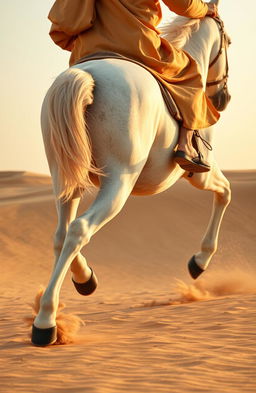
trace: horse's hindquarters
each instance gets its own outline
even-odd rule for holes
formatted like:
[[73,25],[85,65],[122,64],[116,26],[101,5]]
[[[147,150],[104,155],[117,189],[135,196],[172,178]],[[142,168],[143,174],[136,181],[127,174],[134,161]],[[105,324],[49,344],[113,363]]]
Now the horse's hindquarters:
[[158,84],[152,75],[144,69],[133,63],[122,60],[112,59],[104,59],[85,62],[76,66],[90,73],[95,81],[94,100],[93,104],[87,108],[87,121],[93,149],[93,154],[96,164],[101,168],[105,168],[107,172],[112,163],[119,161],[126,166],[128,172],[137,171],[143,162],[143,168],[138,177],[133,193],[139,195],[152,194],[160,192],[168,188],[183,174],[172,161],[172,154],[178,138],[178,124],[170,115],[164,103]]

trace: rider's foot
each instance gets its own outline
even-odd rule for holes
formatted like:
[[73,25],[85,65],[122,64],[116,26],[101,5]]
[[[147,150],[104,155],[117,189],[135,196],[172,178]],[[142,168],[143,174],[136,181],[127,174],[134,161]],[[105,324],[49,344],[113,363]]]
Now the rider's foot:
[[192,139],[195,130],[187,129],[181,126],[180,132],[177,151],[175,152],[174,157],[175,162],[180,165],[181,168],[187,171],[192,172],[206,172],[210,170],[210,167],[208,163],[202,159],[202,156],[197,152],[193,146]]

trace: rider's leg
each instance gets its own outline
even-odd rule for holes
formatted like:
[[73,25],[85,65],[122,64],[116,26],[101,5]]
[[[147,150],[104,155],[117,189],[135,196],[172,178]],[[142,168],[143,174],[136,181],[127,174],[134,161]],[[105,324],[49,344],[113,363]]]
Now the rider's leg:
[[194,130],[185,128],[186,127],[181,126],[180,129],[178,144],[178,150],[183,151],[189,156],[192,158],[197,156],[197,153],[193,146],[192,141]]
[[[175,160],[181,167],[183,169],[189,172],[207,172],[211,169],[209,163],[204,160],[201,152],[199,152],[198,146],[196,141],[194,140],[195,145],[193,145],[193,136],[196,132],[194,130],[186,128],[181,125],[177,150],[174,155]],[[197,130],[195,135],[200,136],[199,132]],[[196,146],[197,150],[193,147]]]

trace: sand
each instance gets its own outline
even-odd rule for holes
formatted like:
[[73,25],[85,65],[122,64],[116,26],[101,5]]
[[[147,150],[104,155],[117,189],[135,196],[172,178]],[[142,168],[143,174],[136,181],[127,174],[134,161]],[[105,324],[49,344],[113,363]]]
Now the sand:
[[[56,224],[55,206],[49,177],[25,172],[0,172],[0,244],[1,274],[0,321],[0,392],[45,393],[61,392],[88,393],[151,393],[230,392],[239,393],[256,391],[255,319],[256,267],[255,257],[256,253],[255,231],[256,213],[256,171],[233,171],[225,173],[232,184],[233,198],[221,228],[219,249],[207,271],[196,282],[190,278],[187,271],[187,262],[198,249],[210,215],[213,194],[194,189],[182,180],[168,191],[154,197],[131,197],[120,214],[97,234],[83,252],[99,277],[99,287],[93,296],[85,298],[76,293],[68,274],[61,292],[61,301],[67,304],[62,313],[77,315],[83,322],[72,343],[42,348],[31,346],[29,336],[30,330],[24,321],[25,317],[32,315],[31,304],[41,285],[47,285],[53,261],[52,240]],[[81,211],[86,209],[92,197],[86,197],[81,206]]]

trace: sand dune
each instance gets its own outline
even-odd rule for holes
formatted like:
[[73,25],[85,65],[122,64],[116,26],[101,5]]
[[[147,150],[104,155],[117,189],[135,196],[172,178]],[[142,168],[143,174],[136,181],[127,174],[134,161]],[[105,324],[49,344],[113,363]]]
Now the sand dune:
[[[69,276],[65,280],[60,298],[67,305],[59,319],[76,327],[72,315],[76,314],[84,323],[71,344],[38,349],[30,345],[29,330],[23,319],[32,315],[31,304],[41,284],[47,285],[53,260],[52,240],[56,224],[55,206],[49,177],[25,172],[0,172],[0,199],[1,315],[1,327],[0,392],[54,392],[119,393],[128,391],[134,393],[173,392],[177,393],[204,392],[222,392],[247,393],[256,391],[255,340],[256,245],[255,237],[256,207],[256,171],[232,171],[226,173],[232,185],[233,198],[222,225],[219,248],[208,270],[195,282],[188,276],[187,261],[198,249],[211,212],[212,194],[194,189],[182,180],[166,192],[154,197],[131,197],[121,213],[94,237],[83,252],[97,273],[100,285],[96,293],[85,299],[75,292]],[[92,196],[83,200],[80,211],[85,210],[92,200]],[[71,314],[71,320],[65,320],[63,313]]]

